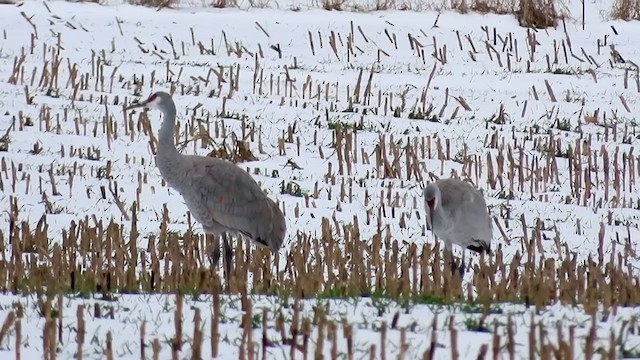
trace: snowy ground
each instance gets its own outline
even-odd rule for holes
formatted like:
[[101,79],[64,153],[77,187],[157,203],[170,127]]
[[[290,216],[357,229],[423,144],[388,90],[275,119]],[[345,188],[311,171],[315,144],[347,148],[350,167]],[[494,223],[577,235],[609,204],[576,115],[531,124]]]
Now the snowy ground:
[[[181,233],[189,228],[187,210],[179,194],[163,186],[154,162],[150,138],[136,115],[125,118],[121,105],[160,90],[175,90],[181,141],[193,139],[198,129],[207,129],[216,148],[256,129],[254,136],[245,137],[258,161],[242,163],[287,213],[288,235],[279,256],[283,259],[304,235],[319,239],[324,217],[345,227],[359,217],[360,237],[367,241],[387,225],[401,249],[436,241],[425,229],[421,195],[422,177],[466,177],[484,191],[491,210],[507,238],[497,230],[494,239],[508,264],[516,252],[528,252],[523,238],[541,238],[535,257],[560,261],[575,252],[580,262],[601,252],[606,260],[624,253],[629,272],[638,277],[639,260],[635,255],[640,219],[638,137],[635,117],[639,104],[637,23],[602,20],[608,2],[589,3],[584,32],[581,18],[568,19],[556,29],[532,31],[519,27],[512,16],[421,12],[342,13],[311,10],[164,9],[160,11],[117,3],[108,5],[26,1],[21,7],[0,7],[0,132],[10,128],[8,150],[0,153],[0,208],[8,210],[16,198],[19,220],[34,225],[46,213],[50,245],[62,240],[62,231],[85,216],[130,227],[129,211],[135,200],[138,206],[139,249],[146,249],[148,236],[160,232],[163,204],[168,204],[170,229]],[[117,303],[68,296],[63,302],[61,358],[71,358],[75,351],[76,307],[85,303],[87,330],[85,357],[102,358],[108,330],[112,332],[114,358],[139,358],[139,328],[145,318],[149,358],[154,337],[160,340],[164,358],[170,357],[169,339],[175,335],[173,295],[117,295]],[[480,319],[476,310],[420,304],[402,308],[397,327],[387,332],[387,357],[400,352],[400,328],[406,327],[407,358],[418,358],[429,348],[434,312],[438,314],[436,358],[449,357],[451,350],[448,316],[453,314],[460,358],[476,358],[482,343],[492,349],[494,320],[501,325],[496,332],[507,355],[507,314],[513,313],[517,357],[528,357],[531,314],[523,305],[498,305],[485,320],[491,332],[479,332],[471,319]],[[374,343],[380,352],[380,323],[391,320],[401,305],[369,299],[349,299],[333,302],[327,316],[342,328],[343,318],[355,326],[355,357],[362,358]],[[640,311],[622,307],[615,312],[598,312],[596,349],[609,350],[609,331],[616,332],[618,354],[640,345],[635,323]],[[580,358],[592,319],[581,309],[552,305],[533,318],[547,327],[550,343],[558,343],[555,328],[560,318],[563,329],[575,324],[576,358]],[[22,333],[23,357],[41,352],[44,321],[36,309],[35,295],[0,297],[2,320],[17,300],[25,305]],[[220,358],[236,358],[242,335],[238,298],[222,296]],[[201,308],[204,333],[203,358],[210,356],[211,299],[203,296],[184,305],[184,332],[187,343],[193,334],[193,306]],[[341,173],[334,140],[338,122],[358,129],[348,156],[354,162]],[[253,316],[268,308],[268,326],[275,327],[274,314],[281,310],[288,321],[293,311],[277,297],[255,298]],[[375,145],[384,145],[391,167],[400,171],[397,177],[386,178],[382,166],[376,166]],[[269,358],[288,358],[289,348],[273,328],[268,331],[276,345],[269,348]],[[207,155],[213,148],[199,140],[189,142],[182,153]],[[411,144],[419,171],[408,179],[405,146]],[[94,303],[114,307],[114,319],[95,319]],[[8,354],[15,353],[16,330],[12,327],[0,345]],[[7,243],[11,211],[1,212],[3,241]],[[280,191],[287,184],[297,184],[306,197]],[[160,125],[160,114],[149,112],[150,127],[155,133]],[[102,197],[101,188],[116,187],[122,210],[108,190]],[[313,317],[312,305],[325,300],[305,300],[304,313]],[[339,330],[338,353],[347,354],[346,340]],[[314,352],[318,328],[314,324],[309,353]],[[343,234],[331,222],[334,237],[339,244]],[[580,156],[570,163],[566,157],[579,147]],[[254,330],[253,341],[262,342],[260,325]],[[331,357],[331,343],[327,337],[323,353]],[[180,357],[190,358],[190,345],[184,347]],[[226,80],[219,83],[216,71]]]
[[[597,316],[593,318],[576,309],[562,306],[552,306],[538,314],[522,305],[494,305],[485,318],[481,308],[473,306],[444,306],[424,304],[402,306],[390,300],[380,299],[311,300],[301,302],[298,315],[294,316],[294,303],[271,297],[252,297],[252,312],[246,321],[239,296],[221,296],[219,320],[217,326],[219,359],[235,359],[242,353],[243,327],[244,321],[250,322],[257,358],[263,358],[263,330],[270,344],[266,349],[266,359],[290,359],[290,346],[282,344],[292,337],[292,327],[299,328],[297,342],[302,348],[305,322],[310,322],[307,355],[313,358],[319,349],[325,358],[332,358],[332,351],[340,358],[349,358],[348,339],[352,339],[353,358],[363,358],[373,351],[377,360],[384,352],[388,358],[397,358],[405,344],[404,359],[419,359],[433,347],[435,359],[451,358],[453,341],[460,359],[476,359],[483,345],[488,345],[486,356],[509,356],[509,348],[513,347],[516,360],[529,358],[530,349],[534,349],[536,358],[544,358],[542,349],[548,345],[558,348],[559,342],[574,343],[575,359],[584,358],[583,346],[591,331],[595,337],[594,350],[603,355],[609,351],[611,333],[620,338],[614,348],[627,350],[625,359],[637,357],[638,336],[637,309],[622,309],[614,316]],[[122,295],[115,301],[102,301],[68,297],[62,301],[62,316],[54,319],[59,359],[71,359],[78,351],[78,307],[82,305],[85,332],[82,350],[84,359],[105,359],[109,331],[112,337],[111,344],[114,359],[139,359],[143,342],[146,358],[152,358],[154,340],[159,340],[159,359],[170,359],[171,345],[176,340],[176,300],[174,296],[154,295]],[[197,300],[185,299],[182,308],[182,346],[179,359],[190,359],[194,344],[200,344],[202,359],[212,358],[212,296],[201,296]],[[42,337],[45,319],[38,316],[39,306],[32,297],[5,296],[0,299],[3,314],[7,313],[17,302],[21,303],[27,316],[22,320],[22,356],[29,359],[41,357]],[[10,357],[15,348],[15,333],[11,332],[3,341],[1,353]],[[198,309],[203,336],[200,342],[194,340],[194,321]],[[52,311],[60,309],[57,298],[52,300]],[[301,359],[303,352],[299,348],[294,356]],[[320,336],[324,336],[321,347],[317,346]],[[318,323],[322,325],[324,335],[320,335]],[[267,327],[262,326],[265,310]],[[336,331],[334,351],[332,331]],[[455,341],[449,326],[455,329]],[[281,333],[279,317],[284,325]],[[323,309],[322,316],[315,308]]]

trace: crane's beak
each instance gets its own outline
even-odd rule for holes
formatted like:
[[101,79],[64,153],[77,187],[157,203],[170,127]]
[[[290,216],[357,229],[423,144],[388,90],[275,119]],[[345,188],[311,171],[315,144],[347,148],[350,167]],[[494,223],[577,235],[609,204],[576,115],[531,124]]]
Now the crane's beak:
[[427,225],[429,230],[432,230],[432,220],[433,218],[432,213],[432,209],[428,206],[427,205],[426,212],[426,219]]
[[149,101],[144,101],[136,103],[125,107],[124,108],[125,111],[136,108],[145,107],[147,106],[148,102]]
[[431,229],[432,234],[435,237],[433,222],[433,209],[431,208],[430,207],[428,215],[429,219],[430,231]]

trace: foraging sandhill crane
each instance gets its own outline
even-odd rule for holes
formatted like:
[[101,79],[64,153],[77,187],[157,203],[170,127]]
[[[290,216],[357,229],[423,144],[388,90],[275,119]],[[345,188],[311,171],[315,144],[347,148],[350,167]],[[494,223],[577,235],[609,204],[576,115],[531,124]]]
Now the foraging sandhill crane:
[[217,265],[220,255],[220,237],[224,242],[225,268],[227,286],[231,275],[231,262],[233,254],[227,237],[241,234],[249,238],[259,245],[270,249],[273,253],[277,253],[284,240],[286,229],[286,221],[279,207],[262,190],[250,174],[233,163],[222,159],[193,155],[182,155],[177,151],[174,140],[174,130],[176,114],[175,104],[170,94],[160,91],[150,95],[147,100],[125,107],[125,110],[142,107],[152,108],[162,111],[163,119],[159,132],[156,163],[162,177],[170,187],[181,193],[188,208],[195,220],[200,223],[205,233],[213,235],[216,239],[213,255],[213,266]]
[[[490,248],[492,237],[492,225],[485,200],[481,192],[467,182],[457,179],[440,179],[427,185],[424,190],[425,209],[427,214],[427,226],[436,236],[445,242],[445,255],[452,256],[452,243],[478,253],[490,253]],[[459,268],[461,276],[464,272],[464,251],[463,253],[462,263]],[[451,266],[455,272],[455,266]]]

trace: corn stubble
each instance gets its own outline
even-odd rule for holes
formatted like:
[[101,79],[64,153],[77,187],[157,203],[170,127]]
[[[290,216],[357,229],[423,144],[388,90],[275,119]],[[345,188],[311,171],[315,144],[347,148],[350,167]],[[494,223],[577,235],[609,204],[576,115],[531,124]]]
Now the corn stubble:
[[[360,12],[384,10],[411,10],[415,11],[436,10],[440,11],[447,10],[453,10],[463,13],[471,11],[482,13],[505,14],[514,14],[522,26],[542,28],[554,26],[557,19],[566,14],[562,14],[556,9],[558,1],[524,0],[457,0],[450,3],[444,3],[436,1],[384,0],[378,0],[369,3],[357,1],[351,2],[344,0],[321,0],[314,4],[317,7],[330,11],[354,10]],[[637,12],[637,6],[633,0],[619,0],[612,8],[612,16],[626,20],[634,19]],[[156,8],[174,8],[181,4],[176,0],[127,0],[130,4],[146,6]],[[221,0],[207,2],[207,6],[218,8],[238,7],[237,1]],[[255,1],[249,2],[252,7],[261,8],[269,8],[274,5],[268,0]],[[100,0],[90,0],[88,1],[100,2]],[[4,0],[10,4],[12,0]]]
[[[169,232],[170,209],[163,205],[159,234],[143,238],[137,229],[141,193],[150,187],[147,173],[138,173],[136,199],[128,205],[119,190],[110,159],[100,166],[81,165],[75,159],[101,161],[100,149],[61,144],[58,156],[74,161],[72,166],[41,168],[49,183],[21,176],[23,164],[0,162],[0,189],[15,192],[23,182],[27,192],[40,191],[46,210],[34,228],[21,219],[18,198],[11,196],[9,233],[0,235],[0,290],[13,294],[41,294],[42,338],[45,359],[56,359],[56,346],[63,340],[63,294],[100,294],[108,300],[120,293],[178,293],[174,320],[175,334],[168,343],[147,339],[145,320],[140,323],[140,355],[159,359],[161,347],[170,346],[172,359],[180,358],[188,340],[193,359],[201,358],[207,337],[213,356],[219,353],[222,295],[240,294],[243,313],[239,357],[245,359],[266,358],[270,347],[290,345],[290,358],[322,358],[327,346],[332,359],[342,358],[337,343],[346,342],[346,359],[355,359],[354,324],[344,320],[339,324],[328,318],[322,305],[315,308],[312,316],[300,313],[300,299],[316,297],[388,297],[402,302],[481,303],[486,316],[494,302],[525,303],[540,311],[549,304],[581,305],[592,318],[589,335],[584,341],[575,338],[573,326],[566,337],[559,324],[555,330],[530,321],[528,346],[530,358],[571,358],[583,348],[590,358],[596,339],[596,313],[600,305],[615,315],[618,307],[640,306],[640,281],[630,265],[637,256],[629,237],[613,243],[610,257],[605,255],[606,226],[614,224],[612,211],[600,226],[598,254],[581,261],[557,232],[552,240],[557,259],[544,252],[543,231],[550,229],[539,217],[532,225],[523,217],[513,219],[508,208],[497,209],[504,221],[495,222],[507,245],[511,242],[503,228],[522,228],[520,250],[507,260],[500,245],[490,261],[483,257],[473,267],[472,282],[464,289],[458,276],[443,268],[440,245],[409,243],[393,237],[389,222],[396,222],[402,230],[418,212],[404,210],[420,208],[422,200],[401,190],[397,183],[424,180],[427,159],[440,162],[439,175],[444,177],[448,162],[462,164],[459,176],[508,196],[530,190],[536,194],[560,183],[561,167],[568,167],[570,191],[562,203],[600,208],[640,207],[626,192],[632,191],[640,172],[640,157],[629,150],[595,147],[595,142],[624,142],[636,135],[635,128],[611,126],[605,113],[580,113],[575,128],[594,123],[605,128],[602,138],[585,137],[571,141],[550,130],[546,135],[529,128],[532,148],[545,157],[532,156],[521,140],[504,137],[498,129],[484,140],[485,154],[453,153],[450,138],[380,133],[370,154],[361,144],[358,133],[367,127],[363,120],[355,123],[331,122],[329,112],[358,112],[357,106],[368,106],[374,114],[441,122],[472,110],[471,101],[447,88],[441,108],[430,101],[431,83],[437,71],[448,64],[451,52],[459,51],[475,63],[481,55],[510,72],[517,63],[529,71],[539,57],[545,59],[548,71],[575,58],[592,63],[593,57],[585,52],[575,56],[568,33],[547,55],[538,51],[536,33],[530,30],[523,40],[484,26],[484,45],[457,31],[458,47],[448,48],[433,37],[427,46],[408,33],[412,55],[424,63],[435,61],[431,71],[415,102],[410,103],[406,91],[399,94],[375,92],[376,72],[358,69],[356,86],[314,80],[312,75],[297,80],[289,69],[300,69],[296,60],[282,72],[271,73],[261,65],[265,50],[282,59],[284,44],[269,44],[253,52],[239,42],[231,43],[223,31],[224,50],[228,56],[253,56],[255,61],[251,93],[278,98],[280,105],[312,108],[325,114],[318,124],[332,126],[331,148],[335,149],[335,158],[326,157],[317,130],[311,143],[328,165],[324,176],[287,217],[300,217],[302,212],[314,208],[322,186],[328,184],[327,198],[340,207],[354,202],[354,191],[364,187],[366,212],[345,223],[332,216],[323,218],[318,236],[298,231],[289,252],[275,255],[240,241],[234,249],[236,262],[229,289],[222,291],[220,268],[211,268],[211,239],[191,229],[183,233]],[[118,137],[146,137],[152,154],[157,152],[157,139],[146,111],[117,118],[108,108],[130,100],[88,92],[112,93],[115,85],[141,95],[151,85],[165,80],[174,94],[222,98],[222,105],[214,117],[198,105],[190,109],[188,122],[176,124],[175,139],[181,148],[208,149],[208,155],[240,163],[256,159],[254,153],[264,154],[261,127],[241,114],[229,112],[227,102],[240,92],[241,65],[219,66],[191,79],[193,86],[179,83],[184,69],[171,64],[169,57],[177,58],[192,46],[202,55],[216,55],[217,45],[196,40],[193,29],[191,43],[165,37],[171,51],[157,52],[158,45],[137,40],[139,51],[167,63],[163,76],[155,70],[134,81],[126,80],[117,66],[105,74],[107,57],[104,51],[93,51],[89,70],[60,56],[61,34],[56,45],[39,44],[37,26],[22,13],[34,30],[30,42],[14,60],[9,84],[24,86],[25,103],[34,104],[33,88],[48,89],[49,94],[69,93],[69,101],[92,101],[105,107],[103,119],[90,124],[80,111],[55,113],[43,104],[36,119],[19,112],[1,142],[1,152],[10,149],[9,132],[35,126],[41,131],[61,134],[61,124],[73,124],[74,135],[106,138],[108,150]],[[60,195],[56,179],[64,178],[72,194],[74,179],[88,176],[104,179],[96,194],[86,191],[87,198],[112,199],[128,224],[101,221],[90,215],[71,222],[58,242],[47,237],[48,217],[58,211],[45,194]],[[315,57],[326,45],[337,61],[347,61],[364,53],[357,44],[370,42],[364,28],[352,24],[349,34],[308,32],[310,52]],[[507,324],[478,324],[492,333],[492,343],[481,346],[478,359],[504,354],[516,358],[515,325],[510,314]],[[287,325],[283,314],[255,313],[251,295],[266,294],[293,298],[293,318]],[[189,320],[183,309],[184,295],[212,294],[211,324],[204,324],[199,308]],[[21,356],[23,310],[19,308],[7,315],[0,330],[0,344],[14,328],[16,359]],[[555,23],[557,14],[540,14],[535,2],[521,1],[523,22],[542,27]],[[278,155],[301,154],[301,140],[294,122],[278,141]],[[76,355],[81,360],[86,346],[86,309],[81,304],[76,310]],[[370,358],[386,359],[389,329],[398,329],[396,321],[381,323],[379,344],[368,348]],[[552,105],[561,102],[551,80],[531,87],[533,99],[547,96]],[[438,341],[438,317],[436,313],[429,337],[430,345],[422,358],[434,360]],[[459,330],[451,317],[447,322],[453,359],[458,359]],[[507,126],[512,119],[504,104],[498,104],[490,123]],[[614,358],[623,331],[610,334],[609,358]],[[43,65],[27,69],[28,58],[41,51],[46,56]],[[385,28],[386,40],[395,51],[403,38]],[[401,329],[399,358],[407,357],[406,328]],[[374,169],[359,181],[352,178],[362,164]],[[362,238],[360,228],[364,225],[379,229],[371,238]],[[107,333],[105,357],[113,358],[112,335]],[[190,339],[183,332],[183,321],[192,321],[195,327]],[[146,165],[144,158],[127,155],[124,163]],[[496,11],[485,3],[475,2],[476,10]],[[229,132],[230,121],[240,121],[240,130]],[[558,114],[555,106],[543,115],[549,120]],[[599,183],[609,184],[601,195],[593,189]],[[377,52],[378,61],[391,55],[380,48]],[[385,180],[379,188],[367,186],[373,180]],[[144,1],[155,6],[168,6],[171,2]],[[268,330],[273,316],[278,337]],[[530,116],[525,100],[520,117]],[[542,194],[536,200],[550,202],[549,194]],[[611,46],[613,61],[622,56]],[[631,112],[622,94],[619,101]],[[31,154],[43,151],[36,143]],[[253,329],[262,326],[259,340]],[[104,316],[97,306],[94,317]],[[57,316],[52,316],[56,296]],[[629,88],[628,71],[623,84]],[[342,2],[329,2],[334,9]],[[590,72],[597,85],[597,72]]]
[[[433,299],[448,303],[469,301],[490,304],[496,302],[523,302],[539,309],[556,302],[569,305],[581,304],[587,312],[595,315],[599,305],[615,313],[617,307],[639,306],[640,302],[638,279],[630,274],[625,257],[592,259],[580,262],[570,255],[560,261],[517,253],[508,265],[504,263],[501,250],[497,249],[494,263],[488,266],[482,261],[474,267],[473,284],[478,295],[472,294],[471,285],[466,293],[448,271],[442,271],[439,247],[411,245],[407,251],[400,251],[398,241],[392,239],[388,229],[382,231],[369,242],[359,238],[355,222],[342,228],[345,250],[324,239],[330,239],[335,230],[328,221],[323,223],[323,240],[300,235],[287,257],[285,270],[275,272],[269,264],[271,255],[266,251],[238,246],[235,255],[240,260],[236,265],[230,293],[242,294],[244,314],[243,326],[245,333],[240,351],[246,351],[248,360],[255,351],[251,328],[252,308],[247,287],[252,294],[274,294],[305,298],[316,296],[381,296],[398,299],[411,299],[418,302]],[[106,299],[117,293],[166,293],[215,294],[217,298],[221,288],[219,275],[202,256],[202,237],[186,234],[181,240],[182,246],[167,246],[161,241],[150,243],[150,251],[132,250],[117,224],[93,227],[86,219],[73,226],[73,233],[66,233],[62,245],[53,244],[53,252],[45,263],[37,250],[49,248],[49,241],[44,234],[30,231],[27,224],[15,225],[10,239],[14,254],[0,266],[0,288],[16,294],[35,293],[41,294],[102,293]],[[335,325],[326,323],[322,313],[317,313],[311,324],[302,319],[302,342],[298,344],[300,331],[296,325],[291,325],[291,334],[282,337],[282,343],[291,344],[293,349],[308,347],[309,326],[314,325],[320,344],[337,337]],[[62,328],[51,318],[51,299],[42,304],[46,320],[43,335],[44,346],[50,359],[55,358],[55,346]],[[171,346],[174,359],[178,357],[181,347],[181,295],[178,295],[175,323],[176,334]],[[196,312],[193,354],[198,354],[202,345],[202,328]],[[560,348],[549,353],[569,354],[575,351],[558,330]],[[83,310],[78,308],[78,348],[80,353],[83,346]],[[17,319],[12,311],[0,330],[0,340]],[[526,242],[525,254],[536,254],[536,235]],[[178,243],[177,234],[160,234],[167,244]],[[532,323],[530,343],[537,348],[535,333],[537,324]],[[277,340],[263,338],[263,351]],[[455,349],[456,330],[451,328],[452,345]],[[210,332],[216,335],[217,314]],[[221,303],[213,300],[214,315]],[[148,259],[147,266],[140,266],[146,262],[133,259]],[[592,342],[596,339],[587,338],[587,348]],[[294,324],[301,320],[294,314]],[[380,333],[384,339],[385,324]],[[542,349],[552,345],[540,344]],[[350,335],[346,327],[344,336]]]

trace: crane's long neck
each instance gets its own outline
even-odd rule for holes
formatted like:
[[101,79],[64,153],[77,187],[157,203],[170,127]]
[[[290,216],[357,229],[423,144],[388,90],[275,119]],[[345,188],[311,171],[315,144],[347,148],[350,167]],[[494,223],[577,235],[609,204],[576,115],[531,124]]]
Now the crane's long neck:
[[184,171],[182,170],[183,164],[180,158],[180,155],[176,148],[174,138],[174,130],[176,114],[175,104],[170,101],[162,107],[163,118],[161,126],[159,130],[159,135],[156,162],[162,176],[169,185],[173,187],[178,186],[184,179]]
[[164,106],[162,110],[163,116],[162,123],[159,132],[158,155],[162,154],[162,156],[174,156],[178,155],[174,140],[174,132],[176,113],[175,103],[170,102]]

